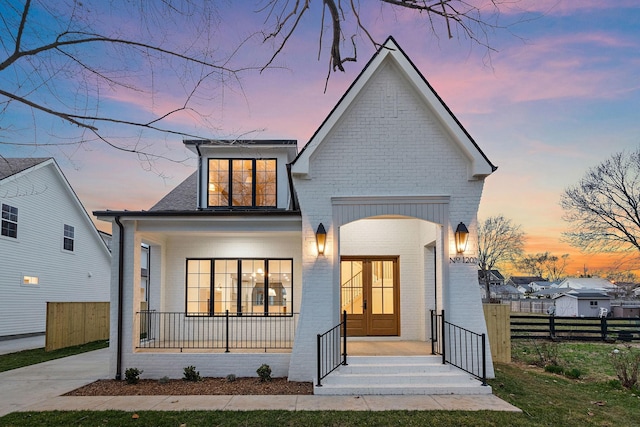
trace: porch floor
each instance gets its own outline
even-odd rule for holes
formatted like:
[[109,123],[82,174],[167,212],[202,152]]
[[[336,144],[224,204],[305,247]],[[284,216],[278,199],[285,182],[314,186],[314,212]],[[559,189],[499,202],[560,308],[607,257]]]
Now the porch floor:
[[402,341],[390,340],[386,341],[368,340],[364,340],[357,338],[347,338],[347,350],[348,356],[420,356],[431,355],[431,343],[424,341]]

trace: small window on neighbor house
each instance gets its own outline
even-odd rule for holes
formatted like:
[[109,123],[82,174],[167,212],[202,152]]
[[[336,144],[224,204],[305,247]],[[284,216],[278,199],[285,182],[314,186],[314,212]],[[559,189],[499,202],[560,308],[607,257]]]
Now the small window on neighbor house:
[[13,238],[17,238],[18,208],[2,203],[1,224],[1,235]]
[[66,224],[65,223],[64,228],[63,249],[69,251],[74,251],[74,227]]
[[590,301],[590,306],[598,306],[598,301]]
[[39,284],[39,280],[37,276],[23,276],[23,285],[37,285]]

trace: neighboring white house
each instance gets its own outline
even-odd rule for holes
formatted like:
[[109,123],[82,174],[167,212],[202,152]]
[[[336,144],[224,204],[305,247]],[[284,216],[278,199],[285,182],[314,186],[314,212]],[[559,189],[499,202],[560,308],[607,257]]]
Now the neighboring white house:
[[46,325],[46,302],[85,301],[109,301],[111,261],[110,253],[80,201],[54,160],[50,158],[0,158],[0,205],[1,210],[0,257],[0,337],[5,337],[44,333]]
[[[477,276],[476,217],[485,178],[496,169],[391,37],[374,56],[300,153],[295,140],[188,140],[183,143],[198,156],[198,169],[148,211],[98,211],[94,215],[113,224],[113,267],[111,317],[111,372],[118,378],[128,366],[143,369],[146,377],[181,376],[184,366],[194,365],[206,376],[253,376],[262,362],[270,365],[273,375],[308,381],[317,377],[317,337],[340,323],[343,310],[348,313],[347,335],[350,341],[409,341],[421,343],[426,353],[430,352],[433,326],[430,310],[445,311],[447,321],[478,333],[486,332]],[[143,243],[150,246],[150,311],[141,311],[139,246]],[[469,228],[468,245],[458,253],[454,245],[454,233],[461,222]],[[216,339],[240,334],[242,339],[229,344]],[[487,341],[488,378],[494,375]]]
[[599,317],[606,316],[611,310],[610,296],[603,292],[585,289],[583,290],[569,290],[569,291],[554,297],[555,307],[555,316],[561,316],[592,317]]
[[606,279],[594,277],[595,278],[567,278],[562,281],[558,286],[558,290],[569,289],[573,289],[577,290],[584,289],[589,289],[601,291],[606,292],[614,293],[619,289],[616,285]]

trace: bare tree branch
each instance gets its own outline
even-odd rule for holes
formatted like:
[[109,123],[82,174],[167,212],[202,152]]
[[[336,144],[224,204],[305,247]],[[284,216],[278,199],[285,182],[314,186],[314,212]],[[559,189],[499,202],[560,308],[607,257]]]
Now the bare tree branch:
[[521,229],[520,225],[516,225],[510,220],[501,215],[488,218],[479,225],[477,239],[478,237],[478,265],[485,279],[485,286],[487,298],[490,298],[490,279],[491,271],[499,262],[512,261],[519,257],[523,250],[525,239],[525,234]]
[[640,147],[632,151],[624,151],[615,154],[595,167],[589,169],[577,185],[567,188],[561,198],[561,206],[564,210],[564,219],[570,224],[570,231],[563,233],[563,240],[587,252],[621,252],[640,249]]

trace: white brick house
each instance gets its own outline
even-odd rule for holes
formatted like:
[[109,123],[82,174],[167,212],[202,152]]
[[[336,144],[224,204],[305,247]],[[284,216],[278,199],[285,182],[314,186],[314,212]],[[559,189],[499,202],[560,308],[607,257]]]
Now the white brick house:
[[[150,377],[181,376],[184,366],[195,365],[204,376],[253,376],[262,362],[270,365],[274,376],[286,376],[291,380],[313,380],[316,376],[316,337],[340,323],[342,311],[348,311],[348,340],[432,342],[431,310],[445,310],[447,321],[480,334],[486,331],[478,286],[475,243],[476,215],[485,178],[496,169],[391,37],[373,58],[299,154],[296,141],[184,141],[199,157],[199,170],[148,211],[96,211],[98,218],[113,222],[112,341],[112,372],[118,376],[128,367],[139,367]],[[149,312],[140,312],[137,277],[139,259],[135,250],[143,242],[150,246],[150,273]],[[457,254],[453,235],[459,222],[467,225],[470,234],[466,251]],[[319,255],[316,232],[323,227],[326,232],[325,252]],[[242,334],[241,343],[219,342]],[[494,376],[489,351],[487,377]],[[172,321],[182,332],[167,331]],[[252,347],[245,341],[261,342]]]

